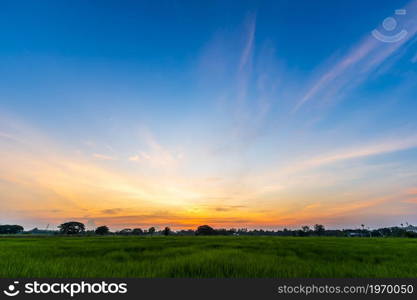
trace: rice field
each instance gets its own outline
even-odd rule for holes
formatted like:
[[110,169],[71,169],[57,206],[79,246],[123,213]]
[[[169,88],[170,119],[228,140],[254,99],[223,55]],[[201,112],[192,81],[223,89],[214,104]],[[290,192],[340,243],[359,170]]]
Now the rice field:
[[345,238],[323,237],[270,237],[222,236],[200,237],[165,236],[146,237],[98,236],[96,237],[0,237],[0,277],[32,277],[55,278],[65,277],[78,278],[85,277],[180,278],[242,278],[341,277],[417,277],[417,239],[389,238]]

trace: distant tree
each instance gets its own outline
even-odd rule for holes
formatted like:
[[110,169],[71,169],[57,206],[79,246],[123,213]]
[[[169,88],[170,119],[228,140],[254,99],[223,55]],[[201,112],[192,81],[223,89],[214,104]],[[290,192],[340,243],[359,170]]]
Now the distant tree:
[[132,233],[132,229],[128,228],[126,228],[121,230],[120,229],[119,234],[124,235],[128,235]]
[[306,233],[308,233],[310,231],[310,227],[308,226],[302,226],[302,231]]
[[151,235],[153,235],[154,234],[156,230],[155,227],[151,227],[148,229],[148,233]]
[[216,232],[213,228],[208,225],[203,225],[198,227],[195,233],[197,235],[215,235],[216,233]]
[[0,234],[15,234],[23,232],[24,228],[22,226],[18,225],[0,225]]
[[85,230],[85,226],[83,223],[77,222],[71,221],[73,222],[67,222],[60,225],[58,227],[60,231],[60,233],[67,234],[76,234],[83,233]]
[[391,236],[396,237],[405,237],[407,235],[407,231],[405,229],[397,227],[394,227],[390,228],[391,232]]
[[169,227],[165,227],[163,231],[162,230],[163,235],[167,236],[171,233],[171,229]]
[[382,237],[387,237],[392,235],[392,231],[391,228],[382,228],[378,229],[378,231]]
[[222,229],[217,229],[215,230],[217,235],[229,235],[234,234],[231,231],[224,228],[220,228]]
[[325,231],[325,227],[323,225],[319,224],[315,224],[314,226],[314,230],[317,235],[321,236]]
[[135,235],[143,235],[144,232],[143,231],[141,228],[135,228],[132,230],[132,234]]
[[308,236],[310,234],[310,230],[309,226],[302,226],[301,229],[296,231],[295,234],[295,235],[300,236]]
[[305,236],[308,234],[306,233],[302,230],[296,230],[295,232],[296,236]]
[[417,233],[410,231],[405,231],[404,236],[406,237],[413,238],[417,238]]
[[176,233],[179,235],[191,236],[195,235],[195,234],[194,230],[190,230],[190,229],[188,230],[181,230]]
[[100,226],[96,228],[95,233],[98,235],[105,235],[109,233],[109,228],[106,226]]

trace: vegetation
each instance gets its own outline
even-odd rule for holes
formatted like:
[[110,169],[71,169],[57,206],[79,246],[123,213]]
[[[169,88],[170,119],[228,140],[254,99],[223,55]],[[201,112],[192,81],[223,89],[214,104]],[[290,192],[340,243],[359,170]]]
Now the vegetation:
[[15,234],[23,232],[24,228],[22,226],[18,225],[0,225],[0,234]]
[[163,231],[162,232],[163,235],[167,236],[171,234],[171,229],[169,227],[165,227]]
[[84,232],[85,230],[85,225],[82,223],[72,221],[74,222],[67,222],[60,225],[58,227],[60,231],[60,233],[65,234],[79,234]]
[[[144,231],[140,228],[126,228],[112,233],[107,226],[101,226],[89,231],[85,231],[85,225],[79,222],[69,222],[59,225],[59,231],[34,229],[24,232],[21,225],[0,225],[0,233],[7,236],[20,238],[4,238],[0,240],[0,277],[189,277],[193,278],[206,277],[409,277],[417,277],[417,239],[405,239],[401,237],[417,237],[416,227],[409,225],[371,230],[362,224],[360,229],[328,230],[323,225],[303,226],[297,230],[284,229],[280,230],[215,229],[207,225],[200,226],[195,230],[172,231],[168,226],[158,231],[154,226]],[[339,237],[367,237],[357,239]]]
[[312,230],[309,226],[302,226],[301,229],[291,230],[285,228],[282,230],[266,230],[260,229],[248,230],[247,228],[233,229],[223,229],[225,228],[215,229],[208,225],[199,226],[196,230],[186,230],[172,231],[169,226],[159,231],[154,227],[150,227],[147,231],[140,228],[131,229],[127,228],[115,232],[111,232],[108,226],[102,226],[98,227],[94,230],[85,230],[85,224],[73,221],[58,225],[59,231],[52,230],[48,230],[49,224],[46,229],[41,229],[35,228],[25,232],[23,227],[19,225],[0,225],[0,234],[17,234],[21,233],[39,235],[56,235],[61,234],[66,235],[70,234],[79,236],[83,235],[87,236],[96,235],[121,235],[125,236],[130,235],[166,235],[178,235],[182,236],[207,235],[223,235],[270,236],[290,236],[305,237],[309,236],[360,237],[402,237],[417,238],[417,227],[409,224],[405,227],[403,223],[400,227],[392,227],[375,229],[371,230],[368,228],[366,229],[364,224],[361,224],[361,228],[357,229],[329,230],[320,224],[315,224]]
[[[198,227],[196,232],[194,233],[197,235],[215,235],[220,232],[217,232],[211,227],[207,225],[203,225]],[[224,235],[227,235],[227,233],[226,231]],[[229,233],[234,233],[232,232],[231,232]]]
[[154,234],[156,230],[155,227],[151,227],[148,229],[148,233],[151,235],[153,235]]
[[220,236],[111,236],[94,236],[90,237],[64,236],[24,237],[1,238],[0,243],[0,277],[134,277],[233,278],[238,277],[249,278],[298,277],[417,277],[417,239],[392,238],[280,237]]
[[315,224],[314,228],[314,232],[319,236],[323,235],[325,231],[325,227],[323,225],[319,224]]
[[104,235],[109,234],[110,231],[108,227],[106,226],[99,226],[101,227],[97,227],[95,231],[95,234],[100,235]]
[[135,235],[143,235],[144,233],[142,229],[140,228],[136,228],[132,230],[132,234]]

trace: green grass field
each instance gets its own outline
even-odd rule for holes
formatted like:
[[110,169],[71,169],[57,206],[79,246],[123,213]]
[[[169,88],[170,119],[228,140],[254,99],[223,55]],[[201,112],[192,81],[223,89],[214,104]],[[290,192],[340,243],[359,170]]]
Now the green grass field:
[[312,237],[308,238],[276,237],[116,237],[56,237],[0,238],[0,277],[146,277],[217,278],[225,278],[322,277],[417,277],[417,239],[387,238],[322,238]]

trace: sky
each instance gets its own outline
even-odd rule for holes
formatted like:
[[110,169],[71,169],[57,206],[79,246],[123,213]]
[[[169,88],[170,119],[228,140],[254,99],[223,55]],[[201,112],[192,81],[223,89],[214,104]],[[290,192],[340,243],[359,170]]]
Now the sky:
[[65,221],[83,221],[89,229],[106,224],[112,229],[146,227],[185,229],[207,224],[219,228],[258,228],[273,229],[292,228],[319,223],[331,228],[396,226],[417,223],[417,1],[312,1],[308,0],[248,1],[7,1],[1,1],[0,21],[0,224],[22,224],[26,229],[54,227]]

